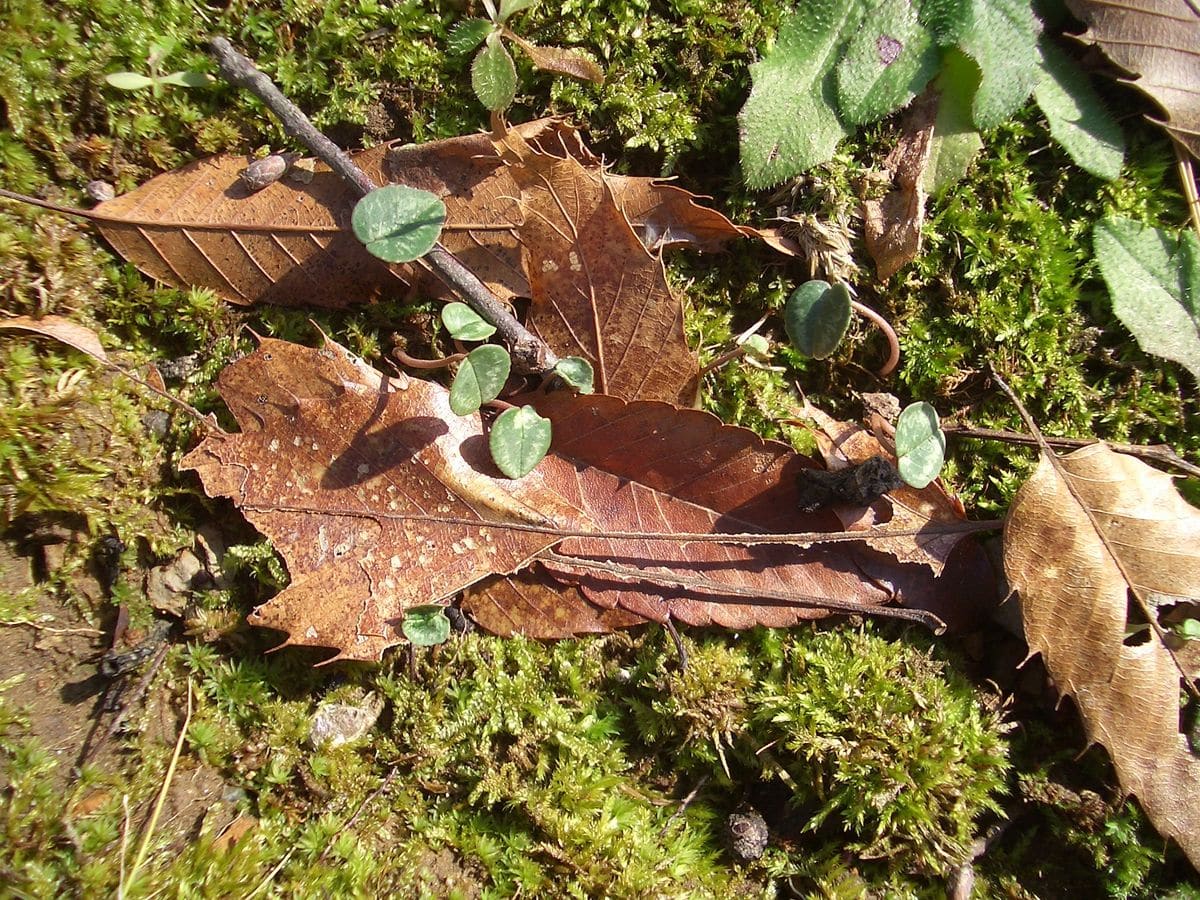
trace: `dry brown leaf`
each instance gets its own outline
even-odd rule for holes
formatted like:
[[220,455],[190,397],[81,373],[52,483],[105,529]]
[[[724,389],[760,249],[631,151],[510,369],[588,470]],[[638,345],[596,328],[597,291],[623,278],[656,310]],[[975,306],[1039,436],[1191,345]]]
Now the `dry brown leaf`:
[[922,187],[923,176],[929,160],[937,109],[938,94],[928,91],[910,106],[903,119],[901,137],[884,161],[884,167],[896,187],[880,200],[864,201],[864,223],[866,246],[876,263],[878,279],[885,280],[920,254],[925,208],[926,194]]
[[1067,0],[1070,11],[1090,27],[1079,39],[1098,45],[1111,60],[1134,76],[1130,83],[1151,98],[1167,113],[1168,121],[1159,123],[1195,157],[1200,158],[1200,10],[1192,0]]
[[1096,443],[1053,461],[1045,452],[1036,471],[1014,498],[1005,528],[1005,569],[1010,583],[1020,594],[1025,631],[1031,653],[1041,654],[1060,691],[1075,697],[1089,738],[1108,749],[1123,788],[1136,796],[1160,833],[1177,841],[1194,865],[1200,867],[1200,759],[1191,752],[1179,726],[1180,671],[1170,653],[1157,638],[1132,646],[1124,643],[1130,591],[1191,598],[1200,597],[1200,513],[1180,497],[1171,478],[1136,459]]
[[97,334],[90,329],[59,316],[49,315],[38,319],[22,316],[0,319],[0,330],[19,330],[50,337],[103,361],[108,359]]
[[[756,624],[788,625],[827,613],[802,598],[878,604],[931,587],[916,567],[903,566],[857,545],[743,545],[667,539],[559,536],[547,529],[602,535],[838,529],[833,515],[796,512],[794,472],[810,463],[789,450],[699,412],[651,402],[628,404],[610,397],[551,394],[537,405],[555,424],[556,446],[529,476],[505,480],[493,469],[479,416],[453,416],[444,387],[412,379],[405,386],[385,378],[331,342],[319,351],[267,339],[256,353],[227,367],[219,386],[243,432],[210,436],[182,462],[198,472],[209,495],[230,497],[282,553],[292,577],[292,585],[254,613],[251,621],[288,632],[287,643],[336,648],[340,657],[376,660],[386,647],[403,641],[397,628],[407,607],[443,601],[489,575],[515,572],[537,556],[558,581],[578,586],[596,608],[589,630],[633,621],[628,615],[602,611],[620,608],[645,618],[740,628]],[[623,576],[579,570],[574,559],[624,566]],[[567,561],[538,555],[558,543]],[[675,587],[681,578],[705,581],[687,589]]]
[[559,157],[534,148],[515,132],[500,137],[497,147],[519,189],[524,220],[519,229],[532,300],[527,327],[548,343],[557,354],[582,356],[594,366],[596,391],[628,399],[660,399],[686,406],[694,403],[700,366],[683,333],[683,304],[670,292],[661,259],[647,251],[617,204],[607,177],[600,168],[589,169],[573,157]]

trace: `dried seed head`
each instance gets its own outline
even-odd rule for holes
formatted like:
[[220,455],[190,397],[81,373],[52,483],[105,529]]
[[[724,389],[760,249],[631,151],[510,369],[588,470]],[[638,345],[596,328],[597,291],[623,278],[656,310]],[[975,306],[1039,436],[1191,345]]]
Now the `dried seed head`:
[[88,183],[85,188],[85,192],[90,199],[96,202],[105,202],[114,199],[116,195],[115,189],[113,185],[107,182],[100,180],[93,180]]
[[287,154],[272,154],[252,163],[239,173],[239,177],[242,182],[250,191],[255,192],[261,190],[280,179],[287,171],[292,161]]

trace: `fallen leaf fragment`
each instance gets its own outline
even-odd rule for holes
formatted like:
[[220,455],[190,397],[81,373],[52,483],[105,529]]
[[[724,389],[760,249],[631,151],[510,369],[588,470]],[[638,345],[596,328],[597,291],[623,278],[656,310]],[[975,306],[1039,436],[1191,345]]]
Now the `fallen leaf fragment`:
[[1125,2],[1102,2],[1098,0],[1068,0],[1067,7],[1089,27],[1079,38],[1085,42],[1098,45],[1113,62],[1133,75],[1130,83],[1157,103],[1167,114],[1167,121],[1160,124],[1195,157],[1200,158],[1200,10],[1189,0],[1129,0]]
[[7,318],[0,318],[0,330],[25,331],[52,338],[100,360],[107,361],[107,356],[98,336],[93,330],[60,316],[49,315],[36,319],[22,316]]
[[1040,654],[1060,691],[1075,698],[1089,738],[1108,750],[1123,788],[1137,797],[1158,831],[1179,844],[1194,865],[1200,867],[1200,758],[1191,752],[1179,726],[1180,671],[1174,659],[1157,637],[1133,646],[1124,644],[1130,590],[1187,598],[1200,598],[1200,513],[1181,498],[1169,476],[1130,456],[1116,454],[1104,444],[1094,444],[1053,461],[1044,453],[1037,469],[1012,502],[1005,530],[1004,565],[1009,581],[1020,594],[1025,631],[1031,654]]

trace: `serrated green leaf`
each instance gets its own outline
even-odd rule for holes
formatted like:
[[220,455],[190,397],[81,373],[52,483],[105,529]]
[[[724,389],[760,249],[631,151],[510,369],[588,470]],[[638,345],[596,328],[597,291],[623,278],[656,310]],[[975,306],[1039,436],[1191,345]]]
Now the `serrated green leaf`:
[[554,371],[564,382],[578,393],[583,394],[594,394],[594,371],[592,365],[582,357],[573,356],[560,359],[556,365]]
[[501,0],[499,8],[498,20],[502,23],[516,13],[531,7],[539,0]]
[[1133,334],[1142,350],[1184,365],[1200,381],[1200,240],[1189,230],[1177,235],[1129,219],[1110,217],[1099,221],[1094,228],[1094,252],[1112,299],[1114,313]]
[[785,327],[790,340],[800,353],[816,359],[824,359],[834,353],[845,335],[851,316],[851,300],[848,288],[842,283],[831,286],[823,280],[812,280],[798,287],[787,300],[784,312]]
[[470,307],[460,302],[451,302],[442,307],[441,314],[442,322],[453,339],[467,341],[476,341],[485,340],[493,335],[496,331],[495,327],[482,318]]
[[157,83],[185,87],[203,87],[211,84],[214,80],[211,76],[205,73],[196,71],[177,71],[156,79]]
[[1099,178],[1110,181],[1119,177],[1124,159],[1124,139],[1122,130],[1090,83],[1085,73],[1053,43],[1044,37],[1040,42],[1043,76],[1034,91],[1034,97],[1048,122],[1051,134],[1077,165]]
[[929,159],[922,177],[922,190],[935,197],[964,177],[972,161],[982,148],[982,138],[973,125],[971,113],[972,102],[979,83],[979,68],[960,51],[952,50],[944,54],[942,71],[934,84],[939,92],[939,105],[931,142]]
[[447,51],[453,55],[464,55],[472,51],[482,43],[494,26],[489,20],[478,18],[471,18],[457,22],[447,36]]
[[404,611],[404,617],[401,622],[401,631],[411,644],[418,646],[433,646],[446,642],[450,636],[451,626],[442,606],[438,605],[425,605],[410,608]]
[[770,187],[832,157],[838,141],[849,134],[835,113],[836,92],[833,73],[846,41],[855,33],[863,17],[864,6],[861,0],[809,0],[782,24],[775,47],[767,52],[761,61],[750,66],[753,83],[751,93],[739,116],[742,171],[748,187],[759,189]]
[[492,457],[500,471],[509,478],[519,478],[529,473],[544,457],[551,444],[551,422],[537,413],[531,406],[505,410],[492,425],[489,436],[489,445]]
[[489,110],[498,111],[506,109],[514,101],[517,82],[515,66],[511,56],[502,44],[498,33],[492,32],[487,37],[485,46],[477,55],[472,65],[472,86],[478,98]]
[[446,211],[444,203],[432,193],[401,185],[388,185],[371,192],[358,201],[354,209],[351,222],[354,233],[371,254],[388,262],[399,263],[412,261],[426,254],[438,240],[445,219]]
[[912,3],[907,0],[883,0],[870,14],[850,39],[844,56],[835,68],[839,115],[843,122],[859,125],[875,121],[907,104],[937,72],[940,54],[930,34],[919,22]]
[[117,72],[106,74],[105,80],[109,85],[119,89],[131,91],[144,89],[154,85],[154,79],[137,73],[129,72]]
[[939,25],[943,41],[954,44],[976,61],[981,72],[981,80],[972,105],[972,122],[978,130],[994,128],[1014,113],[1026,102],[1041,76],[1036,46],[1042,26],[1033,13],[1030,0],[960,0],[933,4],[942,19]]
[[492,344],[486,344],[472,350],[460,365],[450,388],[449,404],[453,412],[460,416],[471,414],[498,396],[508,378],[511,368],[511,358],[506,348]]
[[901,478],[909,485],[918,489],[924,488],[938,476],[944,462],[946,439],[941,429],[937,413],[933,406],[923,401],[908,405],[901,413],[896,424],[895,444]]

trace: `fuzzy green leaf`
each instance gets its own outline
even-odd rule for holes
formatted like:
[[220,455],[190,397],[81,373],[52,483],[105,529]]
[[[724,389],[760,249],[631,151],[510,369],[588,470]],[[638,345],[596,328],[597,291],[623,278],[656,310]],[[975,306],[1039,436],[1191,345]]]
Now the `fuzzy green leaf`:
[[475,311],[465,304],[460,302],[451,302],[442,307],[441,314],[442,321],[453,340],[476,341],[485,340],[493,335],[496,331],[495,327],[478,315]]
[[539,0],[501,0],[499,8],[498,21],[502,23],[507,21],[511,16],[534,5]]
[[1124,159],[1124,140],[1122,130],[1106,108],[1084,73],[1054,44],[1044,38],[1040,43],[1044,75],[1034,91],[1036,101],[1048,121],[1051,134],[1077,165],[1099,178],[1110,181],[1116,179],[1120,174]]
[[851,38],[844,56],[836,69],[836,78],[839,114],[844,122],[857,125],[872,122],[907,104],[936,75],[940,55],[931,35],[919,22],[910,0],[883,0],[869,15],[863,25]]
[[544,457],[551,444],[551,422],[537,413],[531,406],[506,410],[497,418],[490,429],[489,446],[493,460],[504,475],[510,478],[519,478],[529,473]]
[[958,46],[978,63],[982,76],[972,109],[973,123],[980,131],[996,127],[1024,104],[1041,78],[1036,42],[1042,26],[1034,15],[1029,0],[942,0],[932,3],[943,41]]
[[494,27],[492,23],[486,19],[478,18],[470,18],[456,23],[447,36],[447,51],[453,55],[463,55],[472,51],[481,44]]
[[939,92],[939,104],[930,149],[930,156],[922,178],[922,190],[933,196],[938,196],[947,188],[964,177],[972,161],[982,148],[982,138],[973,125],[970,107],[981,76],[978,67],[962,53],[952,49],[944,55],[943,68],[935,84]]
[[834,353],[845,335],[851,317],[851,300],[848,288],[842,283],[831,286],[823,280],[812,280],[798,287],[790,296],[785,306],[784,315],[785,327],[790,340],[800,353],[816,359],[824,359]]
[[1127,219],[1109,216],[1094,227],[1094,252],[1112,299],[1114,313],[1133,334],[1142,350],[1184,365],[1196,379],[1200,379],[1200,241],[1190,229],[1178,235]]
[[485,46],[477,55],[472,65],[472,86],[478,98],[490,111],[501,111],[510,106],[515,97],[517,81],[515,66],[511,56],[501,42],[498,32],[492,32],[487,37]]
[[594,393],[594,371],[592,365],[585,358],[574,356],[561,358],[556,365],[554,371],[564,382],[578,393],[583,394],[589,394]]
[[116,72],[105,75],[105,80],[109,85],[121,90],[132,91],[148,88],[154,84],[154,79],[134,72]]
[[846,40],[856,32],[864,14],[862,0],[809,0],[786,20],[780,30],[776,44],[761,60],[750,67],[753,85],[749,98],[739,115],[742,171],[747,185],[759,189],[772,186],[832,157],[837,144],[848,133],[834,111],[835,98],[834,72]]
[[432,193],[401,185],[390,185],[375,190],[363,197],[355,206],[351,222],[354,233],[371,254],[388,262],[399,263],[412,261],[426,254],[438,240],[445,219],[446,211],[444,203]]
[[499,345],[487,344],[473,349],[460,366],[450,387],[449,404],[453,412],[460,416],[474,413],[484,404],[496,398],[502,390],[511,370],[511,360],[508,351]]
[[901,413],[897,421],[895,439],[898,467],[901,477],[907,484],[918,489],[924,488],[938,476],[944,462],[946,439],[940,427],[939,418],[933,406],[923,401],[908,405]]
[[401,631],[411,644],[418,646],[433,646],[446,642],[450,636],[451,626],[441,605],[424,605],[407,609],[401,622]]
[[178,71],[155,79],[158,83],[162,84],[186,87],[203,87],[212,83],[214,79],[206,73],[195,71]]

